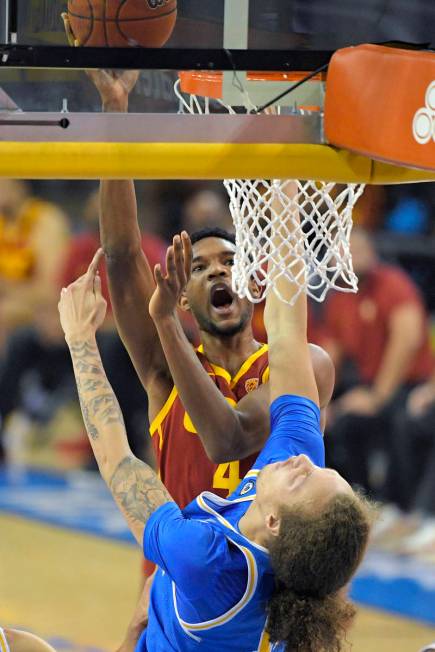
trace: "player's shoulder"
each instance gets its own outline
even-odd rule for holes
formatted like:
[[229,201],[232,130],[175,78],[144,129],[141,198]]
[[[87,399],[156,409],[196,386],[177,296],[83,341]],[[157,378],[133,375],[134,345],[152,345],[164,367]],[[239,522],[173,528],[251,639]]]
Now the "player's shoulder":
[[268,345],[264,343],[259,344],[259,348],[248,357],[241,366],[239,371],[233,380],[233,384],[237,385],[241,383],[245,384],[245,389],[247,393],[256,389],[260,385],[268,380],[268,375],[267,371],[269,366],[268,349]]

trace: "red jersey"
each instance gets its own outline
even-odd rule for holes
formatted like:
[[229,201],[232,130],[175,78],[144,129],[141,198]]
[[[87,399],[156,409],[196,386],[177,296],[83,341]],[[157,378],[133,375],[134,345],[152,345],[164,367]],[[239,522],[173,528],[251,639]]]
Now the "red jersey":
[[[61,285],[65,287],[74,281],[80,276],[85,273],[97,250],[100,246],[100,241],[98,233],[91,231],[80,234],[72,239],[67,255],[61,275],[60,281]],[[147,233],[142,233],[142,248],[149,263],[152,270],[155,264],[159,263],[163,264],[166,256],[166,252],[167,244],[160,237]],[[106,300],[108,305],[108,312],[111,313],[111,303],[108,288],[108,284],[105,259],[103,259],[99,267],[101,276],[102,294]]]
[[[251,468],[257,455],[238,461],[216,464],[209,460],[190,418],[183,406],[175,386],[165,404],[150,426],[150,432],[157,459],[161,479],[176,502],[182,508],[203,491],[209,490],[225,498],[234,491],[243,477]],[[209,362],[203,353],[202,345],[196,350],[199,360],[220,391],[232,406],[236,405],[246,394],[268,380],[269,369],[268,364],[268,345],[263,345],[246,360],[233,378],[228,371]]]
[[428,318],[420,292],[409,277],[397,267],[379,263],[362,284],[357,294],[336,292],[329,295],[325,305],[325,328],[327,337],[338,342],[345,355],[355,363],[363,382],[373,382],[378,372],[389,336],[389,325],[391,316],[395,310],[406,305],[414,305],[422,314],[422,342],[415,354],[404,379],[405,382],[420,382],[428,378],[433,368],[433,362],[430,344]]

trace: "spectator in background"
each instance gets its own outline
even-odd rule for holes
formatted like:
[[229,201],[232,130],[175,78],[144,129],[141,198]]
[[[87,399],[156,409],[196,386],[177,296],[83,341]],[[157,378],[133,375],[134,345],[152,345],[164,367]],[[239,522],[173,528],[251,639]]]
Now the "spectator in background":
[[[118,398],[124,418],[130,445],[135,454],[143,459],[149,456],[149,438],[147,434],[147,398],[129,357],[119,337],[112,315],[105,262],[104,258],[100,268],[103,295],[108,304],[108,316],[100,335],[99,343],[103,360],[109,379]],[[86,271],[100,243],[98,220],[99,216],[99,195],[96,189],[88,198],[83,211],[83,231],[73,237],[61,271],[61,286],[66,287]],[[149,233],[142,233],[142,247],[152,267],[156,264],[165,262],[167,244],[156,236]]]
[[183,207],[182,216],[183,227],[188,233],[192,233],[203,228],[212,226],[222,228],[231,232],[234,230],[231,217],[228,206],[228,197],[211,189],[204,189],[193,193],[186,201]]
[[60,266],[64,258],[69,239],[69,227],[65,216],[56,205],[30,196],[29,188],[25,182],[16,180],[0,179],[0,351],[2,350],[11,331],[17,326],[32,323],[36,311],[41,303],[57,295]]
[[[39,303],[34,314],[34,324],[18,328],[9,337],[6,345],[3,363],[0,367],[0,460],[6,451],[6,460],[11,463],[21,464],[25,453],[25,441],[33,425],[41,425],[45,427],[55,415],[59,407],[78,398],[71,369],[70,358],[58,317],[57,298],[50,297]],[[7,420],[14,412],[14,420]]]
[[413,554],[429,561],[435,562],[435,372],[429,381],[416,387],[409,395],[407,402],[396,414],[395,426],[391,444],[391,456],[392,482],[397,487],[394,497],[397,503],[387,505],[383,511],[384,526],[378,534],[376,543],[404,554]]
[[[337,467],[349,481],[370,490],[374,488],[370,472],[373,451],[379,450],[388,451],[393,436],[392,427],[395,416],[413,387],[430,377],[433,365],[430,347],[427,315],[420,293],[410,278],[400,269],[380,262],[368,233],[356,227],[351,237],[351,247],[355,272],[359,278],[359,290],[358,294],[344,293],[330,293],[325,305],[323,345],[330,354],[336,366],[340,394],[332,404],[326,441],[330,465]],[[395,489],[388,472],[383,494],[386,499],[394,500]],[[352,372],[346,374],[345,363],[351,363]]]

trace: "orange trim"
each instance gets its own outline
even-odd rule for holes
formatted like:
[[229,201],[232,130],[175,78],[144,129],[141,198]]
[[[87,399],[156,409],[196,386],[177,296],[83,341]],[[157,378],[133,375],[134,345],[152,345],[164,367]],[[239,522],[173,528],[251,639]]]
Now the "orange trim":
[[[223,73],[219,71],[179,71],[180,85],[182,92],[215,99],[222,99],[223,89]],[[297,82],[307,76],[307,72],[292,71],[290,72],[279,72],[260,71],[256,72],[247,72],[247,80],[250,82],[260,81],[265,82]],[[325,73],[320,73],[314,77],[310,81],[323,81],[327,78]]]
[[[213,370],[215,376],[216,375],[222,377],[226,380],[229,385],[231,381],[231,376],[229,372],[223,368],[219,366],[212,363],[207,359],[207,360],[209,364]],[[203,344],[200,344],[196,351],[205,355],[204,350]],[[209,375],[213,375],[211,374],[209,373]]]
[[419,51],[372,45],[361,45],[338,50],[333,56],[329,65],[325,102],[325,134],[330,144],[379,160],[405,166],[435,171],[435,56],[433,52]]
[[228,371],[221,367],[220,366],[209,363],[215,375],[223,377],[228,383],[229,385],[231,382],[231,375]]
[[[241,377],[247,372],[252,365],[262,354],[268,350],[268,344],[263,344],[259,349],[248,357],[242,365],[234,377],[232,378],[230,373],[222,367],[212,364],[209,360],[209,363],[216,375],[218,375],[225,378],[229,384],[232,389]],[[201,353],[205,356],[203,344],[202,344],[197,348],[197,352]]]
[[162,408],[154,419],[150,425],[149,430],[151,436],[153,436],[158,428],[161,426],[165,418],[169,412],[178,394],[176,387],[174,386],[168,398]]
[[256,360],[268,350],[268,344],[263,344],[257,351],[250,356],[248,358],[242,365],[239,370],[234,377],[231,382],[231,389],[235,386],[240,378],[247,372]]

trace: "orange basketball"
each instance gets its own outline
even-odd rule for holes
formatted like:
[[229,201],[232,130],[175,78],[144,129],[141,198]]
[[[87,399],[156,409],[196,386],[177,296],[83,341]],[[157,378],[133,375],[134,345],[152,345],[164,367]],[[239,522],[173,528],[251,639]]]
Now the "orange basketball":
[[159,47],[165,44],[173,30],[177,15],[177,0],[68,0],[68,13],[70,25],[73,33],[81,46],[104,46],[121,47],[132,46]]

